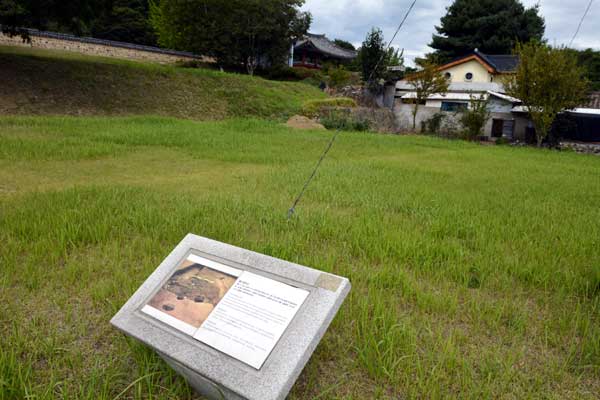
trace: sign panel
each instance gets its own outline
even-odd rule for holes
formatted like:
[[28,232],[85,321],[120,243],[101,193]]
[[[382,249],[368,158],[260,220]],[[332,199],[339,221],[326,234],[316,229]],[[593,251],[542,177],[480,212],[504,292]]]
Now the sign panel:
[[308,291],[246,271],[241,270],[201,257],[190,254],[176,269],[167,281],[142,309],[143,312],[177,329],[214,348],[259,370],[266,359],[308,295]]

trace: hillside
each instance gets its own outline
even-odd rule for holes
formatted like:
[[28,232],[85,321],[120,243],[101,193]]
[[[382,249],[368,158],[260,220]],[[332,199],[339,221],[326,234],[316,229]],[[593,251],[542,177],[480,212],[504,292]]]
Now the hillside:
[[304,100],[326,96],[316,88],[300,83],[268,81],[262,78],[203,69],[190,69],[88,56],[70,53],[27,48],[7,47],[0,46],[0,76],[2,80],[0,87],[0,115],[61,115],[132,115],[149,114],[202,120],[244,116],[269,117],[283,117],[296,113]]

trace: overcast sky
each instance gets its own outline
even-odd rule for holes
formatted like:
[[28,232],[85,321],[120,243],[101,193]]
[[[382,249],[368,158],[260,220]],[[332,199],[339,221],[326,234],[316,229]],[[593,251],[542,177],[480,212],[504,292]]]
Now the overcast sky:
[[[307,0],[303,8],[313,14],[313,21],[310,31],[314,33],[324,33],[331,39],[340,38],[359,46],[372,26],[382,28],[386,41],[390,40],[407,10],[413,0]],[[415,57],[431,51],[428,45],[437,25],[453,0],[417,0],[417,3],[393,43],[395,47],[403,48],[407,65],[412,65]],[[569,43],[590,0],[540,0],[541,12],[546,24],[545,38],[552,44],[565,44]],[[600,49],[600,1],[594,1],[572,46],[581,49],[588,48]],[[525,6],[530,7],[536,4],[539,0],[522,0]]]

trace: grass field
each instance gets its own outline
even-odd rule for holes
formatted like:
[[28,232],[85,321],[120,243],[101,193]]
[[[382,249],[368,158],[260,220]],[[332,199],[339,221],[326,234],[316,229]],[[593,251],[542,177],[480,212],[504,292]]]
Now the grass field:
[[285,214],[329,139],[332,132],[293,131],[274,122],[247,120],[199,122],[160,118],[1,117],[0,132],[0,398],[156,399],[195,398],[189,388],[152,352],[114,330],[108,320],[188,231],[348,277],[354,288],[293,389],[290,399],[395,399],[399,398],[592,399],[600,395],[600,158],[591,156],[503,146],[487,147],[463,142],[413,136],[342,133],[290,222]]
[[115,116],[149,114],[201,120],[245,116],[282,118],[297,113],[306,100],[326,97],[319,89],[302,83],[269,81],[262,78],[203,69],[187,69],[155,64],[128,61],[32,48],[0,46],[0,114],[37,115],[104,115]]

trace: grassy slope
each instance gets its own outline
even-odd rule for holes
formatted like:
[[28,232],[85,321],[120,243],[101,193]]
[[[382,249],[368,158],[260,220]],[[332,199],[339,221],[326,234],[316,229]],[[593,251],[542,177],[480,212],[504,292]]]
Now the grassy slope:
[[279,117],[296,113],[304,100],[325,97],[317,88],[305,84],[269,81],[261,78],[202,69],[194,70],[159,65],[85,56],[72,53],[13,47],[0,47],[0,114],[46,115],[51,114],[88,115],[126,115],[151,114],[196,119],[218,119],[235,116]]
[[19,397],[27,391],[43,397],[112,398],[124,391],[124,398],[192,398],[188,387],[147,349],[114,331],[107,321],[188,231],[349,277],[354,289],[292,391],[291,399],[437,398],[596,398],[600,392],[600,158],[511,147],[487,147],[422,137],[405,137],[342,133],[291,221],[285,221],[286,211],[330,136],[326,133],[291,131],[274,123],[255,121],[197,122],[155,118],[5,118],[0,119],[0,343],[0,399]]

